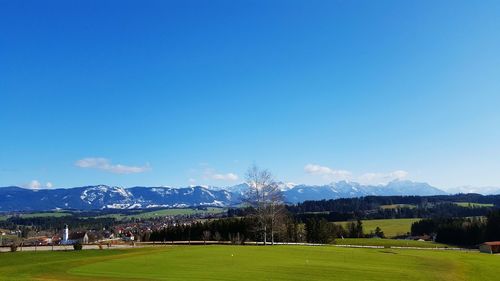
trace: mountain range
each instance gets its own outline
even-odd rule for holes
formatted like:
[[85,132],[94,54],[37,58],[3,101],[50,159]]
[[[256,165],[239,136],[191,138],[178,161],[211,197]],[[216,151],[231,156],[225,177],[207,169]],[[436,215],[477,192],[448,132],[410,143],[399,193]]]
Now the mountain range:
[[[82,210],[103,209],[125,209],[193,207],[202,206],[216,206],[220,207],[233,206],[241,203],[241,199],[248,185],[244,183],[226,188],[195,186],[182,188],[162,187],[134,187],[126,188],[114,186],[101,185],[69,188],[47,189],[27,189],[15,186],[5,187],[0,187],[0,211],[24,211],[70,209]],[[345,198],[358,197],[372,195],[378,196],[399,195],[443,195],[445,192],[426,183],[396,180],[384,185],[364,185],[354,182],[342,181],[326,185],[314,186],[302,184],[298,185],[279,183],[287,203],[296,203],[308,200],[315,200]]]

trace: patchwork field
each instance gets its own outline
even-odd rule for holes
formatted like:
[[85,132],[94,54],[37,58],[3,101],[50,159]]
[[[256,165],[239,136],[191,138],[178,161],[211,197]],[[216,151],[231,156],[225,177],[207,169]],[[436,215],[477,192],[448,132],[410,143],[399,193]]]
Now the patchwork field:
[[482,203],[463,202],[455,202],[455,204],[462,207],[471,208],[491,207],[494,207],[494,204]]
[[[421,220],[418,218],[414,218],[410,219],[391,219],[369,220],[362,220],[364,231],[367,235],[372,231],[374,231],[377,226],[380,227],[387,237],[393,237],[401,234],[405,234],[411,231],[411,227],[412,223]],[[348,222],[335,222],[346,226]]]
[[185,215],[208,214],[216,214],[221,213],[227,210],[223,208],[213,207],[209,207],[205,210],[201,209],[187,208],[182,208],[162,209],[153,211],[145,212],[139,212],[136,214],[109,214],[98,216],[99,218],[103,217],[107,217],[114,218],[118,220],[129,219],[146,219],[158,217],[172,216],[181,215]]
[[[63,212],[56,211],[54,212],[46,212],[28,213],[24,213],[16,215],[22,218],[27,218],[46,217],[62,217],[71,215],[71,214],[67,212]],[[6,220],[10,217],[12,217],[12,215],[8,215],[4,214],[2,215],[0,215],[0,221],[5,220]]]
[[425,250],[357,249],[323,246],[319,247],[297,246],[271,246],[267,247],[245,246],[168,246],[155,248],[144,248],[129,250],[97,250],[58,252],[21,252],[0,254],[0,275],[2,280],[253,280],[413,280],[497,280],[500,270],[498,266],[500,256],[468,252]]
[[408,204],[393,204],[389,205],[381,205],[380,208],[385,209],[394,209],[409,208],[411,209],[416,208],[416,205]]

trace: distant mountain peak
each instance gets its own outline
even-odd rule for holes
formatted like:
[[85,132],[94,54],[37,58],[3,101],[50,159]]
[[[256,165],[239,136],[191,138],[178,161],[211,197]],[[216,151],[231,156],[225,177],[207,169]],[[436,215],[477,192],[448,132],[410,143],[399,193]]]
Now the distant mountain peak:
[[350,181],[341,181],[321,186],[315,186],[299,185],[285,192],[285,196],[288,202],[292,203],[296,203],[308,200],[317,200],[328,199],[347,198],[373,195],[377,196],[404,195],[443,195],[447,193],[426,183],[420,183],[407,180],[396,180],[383,185],[363,185],[359,183]]
[[[142,187],[138,186],[127,188],[102,184],[98,185],[70,188],[48,189],[26,189],[12,186],[0,188],[0,211],[21,211],[67,209],[78,209],[83,210],[113,208],[127,209],[132,208],[152,208],[163,207],[168,208],[198,206],[229,206],[239,204],[249,186],[245,183],[223,188],[197,185],[181,188],[177,188],[161,186],[155,187]],[[385,185],[363,185],[357,182],[341,181],[325,185],[299,185],[282,182],[277,183],[284,194],[286,202],[295,203],[307,200],[314,200],[346,198],[374,195],[384,196],[393,195],[439,195],[447,193],[426,183],[421,183],[404,180],[390,182]]]

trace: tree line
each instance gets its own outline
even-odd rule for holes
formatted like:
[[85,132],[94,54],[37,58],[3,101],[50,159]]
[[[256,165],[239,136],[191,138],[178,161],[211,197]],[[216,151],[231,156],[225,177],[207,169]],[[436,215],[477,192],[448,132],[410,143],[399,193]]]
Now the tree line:
[[492,204],[497,207],[500,206],[500,195],[461,194],[454,195],[420,196],[369,196],[353,198],[345,198],[325,200],[306,201],[295,205],[290,205],[286,207],[290,212],[295,213],[326,212],[349,213],[360,211],[367,211],[379,209],[383,205],[403,204],[412,205],[422,208],[427,208],[444,203],[451,204],[458,202],[467,202],[487,204]]
[[[309,201],[305,202],[307,207],[301,206],[287,206],[287,209],[298,219],[304,221],[312,216],[324,218],[329,221],[343,221],[361,219],[365,220],[374,219],[420,218],[449,217],[462,217],[485,216],[497,207],[487,207],[483,206],[477,207],[468,207],[460,206],[454,203],[446,202],[439,202],[427,203],[410,207],[381,208],[379,203],[370,203],[364,202],[363,198],[353,198],[351,199],[323,200],[321,201]],[[378,199],[385,201],[385,197],[375,197]],[[350,206],[347,202],[353,202],[354,205]],[[312,211],[301,212],[304,210],[318,210]]]
[[430,218],[419,221],[412,224],[411,231],[413,235],[435,235],[436,242],[458,245],[465,246],[474,246],[487,241],[500,241],[500,211],[496,210],[489,213],[485,218],[481,217],[459,218]]

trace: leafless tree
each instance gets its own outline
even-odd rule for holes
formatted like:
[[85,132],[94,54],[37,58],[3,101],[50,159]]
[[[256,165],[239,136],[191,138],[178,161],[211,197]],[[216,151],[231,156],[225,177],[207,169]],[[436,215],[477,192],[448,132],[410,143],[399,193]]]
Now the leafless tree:
[[274,235],[277,229],[277,226],[284,213],[283,200],[283,195],[278,185],[275,181],[271,173],[266,169],[261,169],[254,165],[248,169],[246,176],[246,181],[249,187],[245,195],[245,202],[254,208],[255,212],[254,214],[257,220],[259,228],[263,235],[264,245],[267,245],[267,234],[270,230],[271,238],[271,243],[274,244]]
[[204,242],[205,246],[206,245],[206,241],[209,240],[210,240],[211,236],[211,235],[210,231],[206,230],[204,231],[203,231],[202,235]]
[[219,232],[215,232],[214,237],[215,240],[219,243],[221,242],[222,238],[221,234]]

